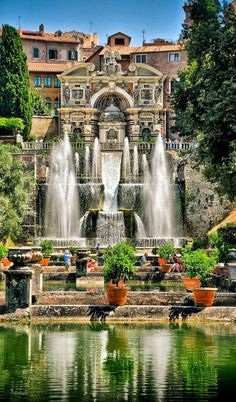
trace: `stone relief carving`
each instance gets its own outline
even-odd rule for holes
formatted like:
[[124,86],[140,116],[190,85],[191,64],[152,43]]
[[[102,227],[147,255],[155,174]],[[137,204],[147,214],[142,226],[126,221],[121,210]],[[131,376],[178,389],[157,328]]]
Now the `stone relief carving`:
[[131,63],[129,66],[129,71],[132,72],[136,71],[136,67],[137,68],[135,64],[136,63]]
[[122,89],[126,91],[127,93],[131,94],[130,88],[128,83],[127,83],[123,81],[124,82],[118,83],[117,82],[117,86],[118,86]]
[[86,103],[90,103],[90,99],[92,94],[90,88],[87,88],[85,91],[85,95]]
[[137,87],[135,87],[133,95],[134,101],[134,105],[137,106],[138,106],[139,102],[139,88]]
[[154,94],[154,98],[156,103],[159,103],[161,99],[161,95],[162,87],[160,84],[159,86],[155,88]]

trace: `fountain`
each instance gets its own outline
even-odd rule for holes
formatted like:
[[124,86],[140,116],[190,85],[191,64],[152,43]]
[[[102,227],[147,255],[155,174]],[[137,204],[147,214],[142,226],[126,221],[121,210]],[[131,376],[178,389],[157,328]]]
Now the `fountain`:
[[123,176],[128,178],[131,172],[130,157],[129,142],[128,137],[125,137],[124,143],[123,160]]
[[45,225],[45,236],[49,238],[60,238],[69,239],[74,237],[78,237],[79,229],[79,217],[80,219],[79,202],[72,152],[68,136],[65,135],[64,139],[53,147],[50,160],[50,175],[47,190],[46,204]]
[[159,133],[156,143],[151,165],[151,169],[150,171],[144,157],[144,198],[145,202],[148,232],[150,237],[172,239],[174,234],[173,219],[173,197],[165,159],[165,154],[163,142],[161,135]]
[[[168,241],[179,245],[178,239],[174,237],[172,187],[171,187],[165,160],[165,154],[161,135],[158,135],[153,155],[145,152],[142,156],[142,161],[139,167],[139,157],[137,144],[132,148],[134,153],[130,154],[128,137],[125,137],[123,145],[120,149],[106,151],[102,148],[98,138],[95,138],[93,148],[87,144],[82,154],[74,153],[75,168],[73,162],[72,153],[67,135],[62,143],[53,148],[51,157],[49,182],[47,188],[46,215],[46,237],[58,239],[57,244],[69,245],[71,242],[84,247],[94,246],[98,241],[102,246],[112,245],[127,239],[131,240],[136,246],[153,247],[160,245]],[[83,177],[79,173],[79,164],[80,156],[84,162]],[[76,172],[77,184],[75,179]]]
[[139,174],[139,167],[138,154],[138,150],[137,145],[134,146],[133,157],[133,174],[134,178],[137,178]]

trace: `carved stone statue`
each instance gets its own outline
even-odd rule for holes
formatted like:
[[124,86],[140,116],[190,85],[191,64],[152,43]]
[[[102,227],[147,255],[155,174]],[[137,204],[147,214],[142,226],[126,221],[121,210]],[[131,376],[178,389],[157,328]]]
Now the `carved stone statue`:
[[121,69],[121,65],[115,60],[121,60],[121,57],[118,51],[114,51],[110,49],[104,53],[104,62],[105,60],[103,71],[105,75],[112,76],[116,76],[123,75],[123,73]]

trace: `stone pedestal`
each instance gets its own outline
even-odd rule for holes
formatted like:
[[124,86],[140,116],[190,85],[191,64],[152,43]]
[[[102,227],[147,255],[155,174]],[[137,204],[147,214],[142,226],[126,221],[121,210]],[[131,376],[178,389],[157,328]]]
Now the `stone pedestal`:
[[[37,263],[42,256],[40,249],[42,248],[34,247],[20,247],[16,248],[9,248],[8,257],[13,264],[10,269],[5,272],[6,278],[6,287],[5,296],[6,306],[8,310],[13,310],[19,308],[24,308],[29,307],[32,303],[32,286],[34,295],[42,289],[42,271],[41,266]],[[32,277],[33,279],[33,285],[32,282]]]
[[6,279],[5,301],[8,310],[19,308],[25,308],[30,306],[32,302],[32,272],[28,269],[18,269],[20,270],[14,269],[16,270],[11,270],[5,271]]

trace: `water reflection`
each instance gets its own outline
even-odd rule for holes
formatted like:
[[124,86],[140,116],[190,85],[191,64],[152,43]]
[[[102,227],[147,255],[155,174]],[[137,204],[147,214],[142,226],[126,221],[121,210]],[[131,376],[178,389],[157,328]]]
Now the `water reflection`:
[[88,325],[63,324],[20,326],[0,326],[0,400],[29,401],[122,401],[126,400],[141,401],[210,401],[223,399],[227,391],[233,390],[236,371],[236,326],[225,324],[199,326],[184,324],[144,324],[109,325],[105,323],[94,322]]

